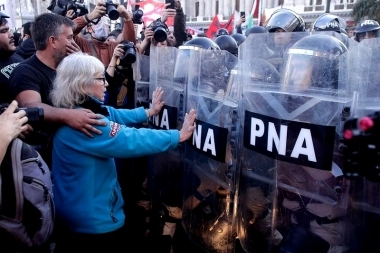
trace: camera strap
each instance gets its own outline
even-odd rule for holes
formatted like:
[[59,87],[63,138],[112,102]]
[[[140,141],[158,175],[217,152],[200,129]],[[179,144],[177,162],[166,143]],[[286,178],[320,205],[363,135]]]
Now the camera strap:
[[128,78],[125,78],[122,85],[121,85],[117,98],[117,106],[123,106],[125,98],[127,94],[128,90],[127,86],[128,80]]

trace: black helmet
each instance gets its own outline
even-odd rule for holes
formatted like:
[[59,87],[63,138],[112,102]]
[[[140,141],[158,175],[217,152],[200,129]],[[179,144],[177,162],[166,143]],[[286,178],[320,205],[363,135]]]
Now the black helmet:
[[327,13],[326,13],[324,14],[323,14],[316,19],[313,25],[313,30],[316,31],[330,31],[341,32],[342,25],[340,23],[340,19],[335,15]]
[[314,34],[303,38],[297,42],[288,50],[283,83],[285,87],[293,87],[297,89],[307,89],[307,87],[336,89],[338,85],[339,71],[339,60],[341,55],[347,52],[347,47],[338,39],[332,36],[324,34]]
[[235,33],[230,36],[233,37],[235,40],[238,46],[244,42],[246,38],[245,36],[239,33]]
[[365,36],[367,32],[368,33],[373,33],[373,37],[379,37],[379,31],[380,27],[378,22],[374,20],[365,20],[358,25],[357,26],[355,30],[355,40],[359,42],[362,40],[360,37]]
[[246,31],[246,35],[248,38],[249,34],[254,33],[265,33],[269,32],[263,27],[261,26],[257,26],[257,25],[252,27]]
[[192,50],[207,49],[205,50],[219,51],[220,53],[220,49],[218,45],[212,40],[206,37],[197,37],[188,41],[183,45],[179,47],[179,52],[177,56],[176,64],[174,72],[174,78],[176,81],[185,83],[187,78],[188,72],[187,70],[190,59],[190,57]]
[[216,34],[216,37],[218,37],[222,35],[230,35],[228,31],[226,31],[228,30],[224,28],[220,28],[220,30],[219,28]]
[[230,53],[236,56],[237,56],[238,52],[238,46],[236,41],[232,36],[228,35],[220,35],[222,36],[218,36],[215,40],[215,42],[219,47],[222,50],[228,51]]
[[295,12],[289,9],[286,9],[282,8],[275,11],[271,16],[265,28],[270,32],[274,32],[275,30],[280,28],[282,29],[286,32],[300,32],[305,31],[305,23],[301,16],[299,15]]
[[179,49],[184,49],[186,46],[186,49],[191,49],[188,47],[196,47],[205,49],[220,50],[219,46],[212,40],[206,37],[197,37],[188,41],[182,46],[179,47]]

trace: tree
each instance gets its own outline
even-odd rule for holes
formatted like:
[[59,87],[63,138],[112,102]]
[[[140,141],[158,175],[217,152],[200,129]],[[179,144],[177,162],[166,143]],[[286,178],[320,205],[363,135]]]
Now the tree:
[[356,23],[362,20],[363,19],[371,19],[375,20],[379,22],[380,20],[380,1],[378,0],[359,0],[354,4],[353,9],[351,14]]

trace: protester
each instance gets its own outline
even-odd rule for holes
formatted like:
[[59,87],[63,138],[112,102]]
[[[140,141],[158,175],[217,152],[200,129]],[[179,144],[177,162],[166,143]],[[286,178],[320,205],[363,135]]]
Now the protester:
[[0,103],[9,103],[12,101],[11,96],[9,85],[10,85],[10,80],[9,82],[10,75],[13,70],[18,64],[24,60],[24,59],[15,53],[16,48],[13,34],[10,30],[8,23],[9,16],[5,15],[4,13],[0,12],[0,83],[1,87],[0,98]]
[[27,130],[28,126],[24,124],[29,120],[25,115],[27,113],[23,110],[21,110],[16,113],[15,112],[18,104],[17,101],[13,101],[3,112],[0,112],[0,165],[4,157],[8,146],[11,142],[14,139],[22,132]]
[[[131,127],[136,123],[146,122],[148,118],[159,113],[164,104],[161,100],[163,93],[162,88],[157,88],[153,93],[151,106],[148,110],[141,107],[132,110],[116,109],[103,105],[107,83],[104,76],[104,68],[102,63],[94,57],[81,53],[76,53],[65,58],[59,66],[52,93],[52,99],[56,107],[78,110],[82,108],[90,109],[102,115],[106,126],[93,126],[108,133],[89,139],[69,126],[61,126],[54,137],[53,158],[53,168],[54,192],[57,218],[62,220],[65,227],[64,233],[57,236],[56,252],[85,251],[95,252],[99,249],[106,248],[111,252],[123,252],[132,246],[125,243],[126,238],[123,234],[123,227],[125,219],[122,207],[124,202],[117,181],[115,164],[113,158],[118,157],[126,158],[160,153],[170,149],[176,148],[178,144],[190,138],[195,128],[194,121],[196,116],[195,110],[191,110],[186,116],[181,130],[153,130],[145,128],[138,129]],[[82,190],[78,192],[78,184]]]
[[17,47],[16,52],[16,53],[25,59],[27,59],[31,57],[36,51],[34,44],[34,43],[31,36],[31,32],[30,27],[31,29],[32,22],[28,22],[24,24],[23,25],[22,35],[21,44]]
[[100,130],[93,127],[93,123],[103,125],[105,124],[97,119],[102,118],[89,110],[73,110],[53,107],[50,97],[50,93],[53,80],[56,74],[56,68],[63,58],[69,54],[80,50],[73,40],[73,21],[62,16],[51,13],[44,13],[36,18],[31,28],[32,36],[36,49],[36,54],[26,60],[13,71],[10,79],[12,95],[18,102],[21,107],[38,107],[44,109],[44,118],[45,122],[39,129],[46,137],[44,143],[40,143],[41,147],[37,149],[49,166],[50,164],[51,153],[50,146],[51,144],[50,139],[59,124],[66,124],[80,131],[90,137],[93,137],[93,133],[101,134]]

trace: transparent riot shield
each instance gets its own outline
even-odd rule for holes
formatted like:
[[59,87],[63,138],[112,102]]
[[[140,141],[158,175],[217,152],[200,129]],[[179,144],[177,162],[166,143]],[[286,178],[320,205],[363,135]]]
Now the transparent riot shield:
[[[277,70],[281,73],[284,62],[288,49],[295,43],[302,38],[310,34],[307,32],[276,32],[272,33],[258,33],[250,34],[249,36],[253,37],[250,42],[255,44],[251,45],[252,47],[248,49],[252,56],[259,58],[263,58],[270,62]],[[265,52],[266,45],[272,52],[271,56],[266,58],[262,57],[263,52]]]
[[234,221],[236,214],[236,159],[238,116],[237,91],[232,86],[236,86],[236,70],[232,71],[237,66],[237,58],[226,51],[197,49],[199,50],[190,50],[189,74],[188,78],[186,110],[195,109],[197,113],[196,128],[192,138],[187,142],[185,153],[185,186],[183,210],[183,225],[190,239],[197,244],[207,252],[234,252],[234,246],[236,235],[236,227]]
[[[239,156],[238,167],[240,171],[238,217],[238,235],[242,248],[247,252],[282,252],[303,253],[344,252],[346,244],[344,240],[345,218],[348,211],[348,184],[344,179],[342,171],[342,159],[338,149],[343,117],[347,117],[345,113],[351,102],[345,84],[346,72],[340,69],[340,61],[346,62],[345,55],[332,55],[316,50],[319,46],[324,46],[322,39],[316,39],[317,45],[310,44],[311,49],[296,50],[295,46],[290,47],[286,54],[282,71],[281,80],[267,77],[278,75],[272,67],[270,61],[256,58],[253,38],[249,37],[241,46],[245,54],[239,54],[238,72],[240,73],[241,95],[239,101],[240,128],[239,133]],[[264,76],[262,69],[268,70]]]
[[[153,225],[152,232],[156,233],[156,236],[167,235],[173,236],[176,228],[176,223],[179,223],[182,217],[183,152],[183,145],[180,144],[177,148],[151,157],[150,161],[148,182],[152,203],[152,211],[153,209],[152,221]],[[178,49],[174,47],[159,47],[151,46],[150,57],[150,97],[157,87],[161,87],[164,92],[162,99],[165,103],[164,107],[159,114],[150,118],[149,123],[150,127],[156,129],[181,129],[184,114],[185,84],[185,79],[175,77],[175,71],[176,65],[178,62]],[[186,65],[177,67],[186,69]]]
[[313,31],[313,34],[324,34],[332,36],[338,39],[344,43],[348,49],[351,49],[355,47],[358,43],[356,40],[352,39],[349,38],[346,34],[340,33],[333,31]]
[[150,57],[145,55],[139,54],[137,54],[136,61],[133,65],[134,76],[135,84],[135,103],[136,107],[145,106],[143,107],[148,108],[149,104],[149,100],[150,96],[149,92],[150,68]]
[[350,87],[356,94],[356,105],[352,112],[354,116],[345,122],[344,129],[344,173],[347,178],[350,178],[352,186],[351,188],[352,212],[350,219],[350,226],[349,233],[347,233],[349,244],[348,252],[380,252],[380,243],[378,239],[380,232],[380,190],[379,157],[378,159],[380,141],[379,132],[380,90],[380,38],[368,39],[361,42],[354,49],[349,51],[349,65],[348,70]]

